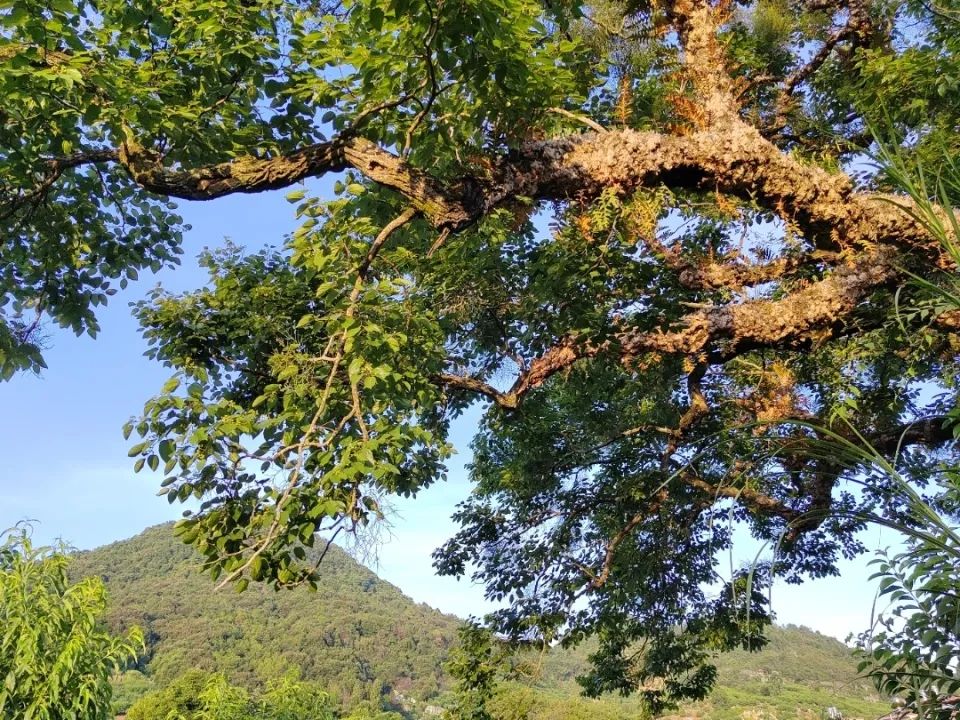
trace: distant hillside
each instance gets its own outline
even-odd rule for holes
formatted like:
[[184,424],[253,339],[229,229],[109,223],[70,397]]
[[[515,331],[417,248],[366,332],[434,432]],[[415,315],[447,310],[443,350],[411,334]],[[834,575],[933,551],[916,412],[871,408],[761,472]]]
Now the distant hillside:
[[835,707],[840,710],[845,718],[876,718],[890,711],[890,701],[880,699],[870,683],[856,674],[856,663],[849,648],[835,639],[801,627],[789,626],[770,630],[768,646],[761,652],[736,651],[717,658],[718,686],[707,701],[686,707],[684,715],[712,720],[769,720],[777,719],[822,720],[828,707]]
[[146,632],[149,648],[141,668],[161,686],[191,668],[225,672],[232,681],[246,686],[264,683],[294,667],[306,679],[320,679],[346,702],[379,695],[381,687],[421,699],[436,694],[443,685],[442,664],[455,637],[459,620],[414,602],[394,586],[382,580],[338,548],[333,546],[323,562],[324,582],[316,593],[306,588],[280,592],[253,584],[241,595],[229,588],[215,592],[210,577],[197,571],[199,555],[174,537],[169,524],[150,528],[134,538],[79,554],[71,571],[79,576],[98,575],[105,579],[109,594],[108,624],[114,629],[138,625]]
[[[404,705],[421,707],[428,698],[440,703],[450,684],[442,669],[448,651],[456,641],[458,619],[417,603],[334,546],[323,562],[324,581],[317,593],[304,589],[278,592],[253,584],[241,595],[229,589],[215,592],[210,578],[198,571],[198,556],[174,537],[169,524],[152,527],[133,538],[78,555],[72,570],[77,576],[98,575],[105,579],[109,593],[108,623],[114,631],[138,624],[145,632],[149,646],[140,668],[145,677],[133,673],[119,692],[128,702],[153,687],[161,687],[191,668],[224,672],[233,683],[256,687],[293,669],[304,679],[322,682],[346,706],[385,695],[404,698]],[[718,658],[720,684],[708,701],[683,708],[683,716],[713,720],[789,720],[818,720],[827,707],[836,706],[849,718],[876,718],[888,708],[855,673],[855,663],[843,643],[803,628],[771,628],[769,646],[761,653],[734,652]],[[588,647],[543,657],[541,672],[527,686],[509,685],[500,699],[503,718],[535,720],[570,717],[598,719],[639,717],[635,701],[616,698],[592,701],[580,698],[575,678],[584,670]]]
[[[749,720],[820,720],[827,708],[836,706],[846,718],[876,718],[889,711],[890,703],[879,698],[869,682],[857,676],[850,649],[835,639],[801,627],[790,626],[768,628],[768,645],[760,652],[735,651],[717,656],[718,683],[708,700],[684,706],[673,718],[701,718],[705,720],[738,720],[744,716]],[[549,696],[565,696],[579,691],[575,679],[586,663],[591,648],[588,644],[575,650],[553,653],[542,659],[541,677],[533,684]]]
[[786,684],[790,683],[841,694],[860,694],[871,697],[874,693],[871,683],[854,675],[855,662],[851,658],[850,649],[836,639],[802,627],[788,626],[773,629],[769,636],[769,642],[762,652],[735,651],[720,657],[717,662],[720,677],[724,685],[761,690],[781,682]]

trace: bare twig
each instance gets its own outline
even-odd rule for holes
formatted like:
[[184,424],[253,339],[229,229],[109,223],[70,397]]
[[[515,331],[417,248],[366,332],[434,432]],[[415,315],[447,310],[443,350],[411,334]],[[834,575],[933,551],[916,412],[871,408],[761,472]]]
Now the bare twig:
[[585,125],[600,133],[607,133],[609,130],[587,116],[581,115],[559,107],[550,107],[549,112],[563,116]]

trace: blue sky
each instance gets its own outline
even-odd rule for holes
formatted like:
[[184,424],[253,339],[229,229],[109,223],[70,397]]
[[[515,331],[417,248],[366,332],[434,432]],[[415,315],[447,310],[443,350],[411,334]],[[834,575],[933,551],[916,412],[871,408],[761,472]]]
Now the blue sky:
[[[0,529],[25,518],[39,521],[34,535],[43,542],[59,537],[81,549],[91,548],[134,535],[147,526],[179,517],[183,508],[155,495],[161,478],[146,471],[135,475],[120,428],[166,380],[167,370],[142,356],[145,346],[127,304],[140,298],[158,281],[171,290],[186,290],[202,284],[205,277],[194,261],[202,247],[217,247],[227,238],[249,248],[278,243],[296,224],[292,207],[280,192],[254,196],[233,196],[210,203],[183,203],[180,210],[192,227],[186,238],[183,266],[151,277],[149,273],[113,298],[110,306],[101,314],[102,331],[96,341],[50,328],[49,369],[40,376],[22,375],[0,385],[0,456],[4,465],[0,480]],[[468,460],[468,444],[478,413],[466,413],[453,430],[458,454],[451,463],[449,480],[425,491],[416,499],[395,502],[392,525],[374,559],[374,570],[418,601],[461,616],[482,614],[486,607],[481,589],[468,581],[434,577],[429,554],[455,531],[449,517],[455,505],[469,493],[469,483],[462,465]],[[776,586],[772,598],[780,622],[801,624],[841,638],[868,626],[874,589],[867,579],[866,559],[842,564],[842,577],[810,582],[801,587]],[[750,561],[759,549],[746,538],[735,546],[734,562]],[[894,538],[872,531],[865,539],[870,548],[891,544]],[[329,195],[330,182],[311,184],[310,191]]]

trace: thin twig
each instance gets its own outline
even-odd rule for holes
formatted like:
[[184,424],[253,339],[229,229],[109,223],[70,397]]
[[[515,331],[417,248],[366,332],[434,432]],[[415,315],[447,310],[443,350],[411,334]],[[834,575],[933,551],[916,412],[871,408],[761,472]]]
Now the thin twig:
[[563,116],[581,123],[602,134],[608,133],[609,130],[590,118],[559,107],[552,107],[547,111]]

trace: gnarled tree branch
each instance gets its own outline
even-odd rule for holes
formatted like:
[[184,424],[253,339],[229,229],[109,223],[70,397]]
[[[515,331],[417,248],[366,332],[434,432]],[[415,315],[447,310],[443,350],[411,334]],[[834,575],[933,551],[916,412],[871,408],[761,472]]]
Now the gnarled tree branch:
[[658,328],[652,331],[636,331],[624,328],[610,341],[599,343],[564,341],[553,347],[531,363],[527,371],[520,375],[510,393],[518,398],[540,386],[552,376],[580,360],[606,353],[614,353],[627,364],[643,354],[653,352],[694,356],[703,353],[720,362],[739,352],[757,347],[801,347],[840,331],[843,320],[868,294],[894,277],[895,270],[890,252],[876,252],[860,255],[852,265],[842,267],[826,277],[781,299],[752,300],[734,304],[720,305],[688,314],[676,328]]

